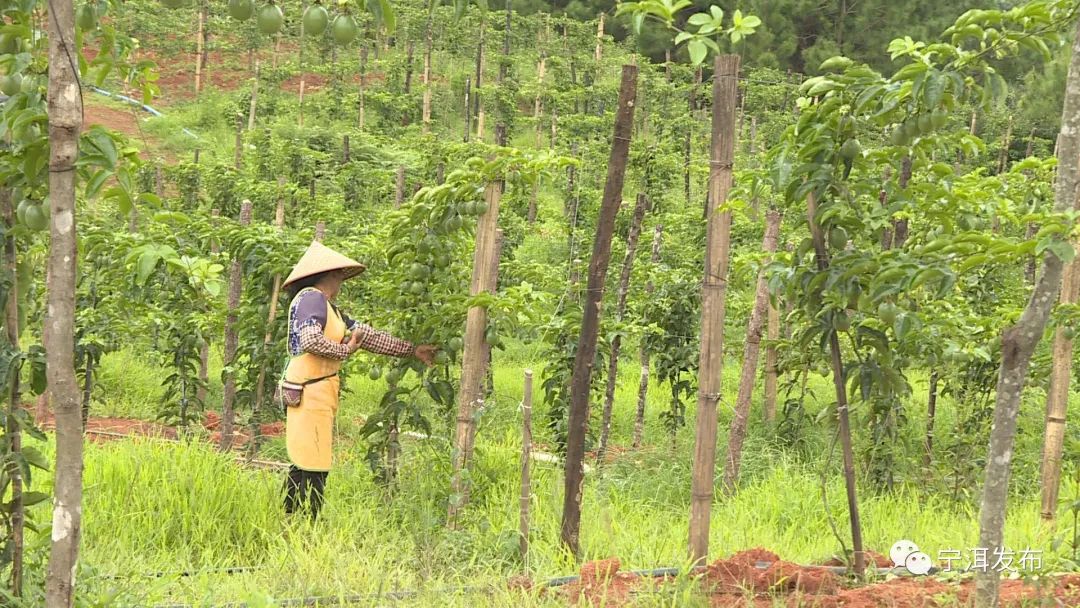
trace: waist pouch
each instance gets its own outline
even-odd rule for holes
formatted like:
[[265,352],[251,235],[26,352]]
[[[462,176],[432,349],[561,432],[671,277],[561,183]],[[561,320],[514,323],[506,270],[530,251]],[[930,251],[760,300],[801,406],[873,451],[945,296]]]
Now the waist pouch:
[[300,404],[304,387],[336,376],[336,373],[325,376],[304,381],[300,383],[289,381],[283,379],[278,383],[275,399],[281,406],[284,411],[289,407],[295,407]]

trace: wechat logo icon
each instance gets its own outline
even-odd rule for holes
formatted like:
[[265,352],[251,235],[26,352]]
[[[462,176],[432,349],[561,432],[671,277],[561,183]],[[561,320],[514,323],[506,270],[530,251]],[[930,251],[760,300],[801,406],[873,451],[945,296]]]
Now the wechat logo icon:
[[924,575],[930,572],[932,565],[930,557],[926,554],[920,551],[917,545],[911,541],[907,540],[900,540],[893,545],[890,551],[890,556],[896,568],[904,567],[908,572],[914,575]]

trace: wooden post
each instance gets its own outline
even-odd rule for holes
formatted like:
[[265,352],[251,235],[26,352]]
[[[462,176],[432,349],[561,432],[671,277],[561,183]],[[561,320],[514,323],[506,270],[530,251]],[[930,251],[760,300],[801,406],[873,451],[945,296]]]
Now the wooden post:
[[[641,374],[640,376],[637,407],[632,445],[635,450],[641,447],[643,439],[646,402],[649,382],[650,364],[650,357],[647,349],[643,343],[640,349]],[[659,261],[662,230],[662,225],[657,225],[654,230],[650,262],[654,268]],[[646,291],[647,297],[651,297],[655,290],[655,286],[650,278],[646,285]]]
[[[491,261],[489,282],[493,291],[497,290],[498,284],[498,273],[503,243],[504,243],[503,229],[496,229],[495,245],[492,252],[492,261]],[[490,397],[494,391],[494,382],[492,358],[493,352],[493,347],[484,341],[484,356],[485,396]]]
[[[1052,348],[1052,364],[1047,402],[1041,472],[1042,519],[1052,522],[1056,517],[1062,465],[1062,459],[1074,346],[1074,341],[1065,335],[1065,328],[1059,327],[1055,330]],[[1059,300],[1061,305],[1069,306],[1076,303],[1080,294],[1080,263],[1074,259],[1065,266]],[[1073,245],[1080,246],[1080,242]]]
[[761,248],[768,256],[759,270],[756,289],[755,300],[748,323],[745,340],[743,360],[735,412],[730,425],[727,456],[724,473],[724,492],[731,496],[736,490],[741,460],[741,452],[746,433],[754,385],[756,380],[761,337],[768,306],[768,287],[765,267],[776,250],[780,223],[780,213],[771,209],[766,215],[766,229]]
[[365,123],[365,111],[364,113],[366,68],[368,53],[368,48],[365,42],[361,41],[360,47],[359,74],[359,83],[358,87],[359,91],[358,106],[358,129],[363,130]]
[[475,67],[475,88],[473,113],[476,117],[477,125],[477,132],[476,136],[478,140],[483,141],[484,133],[484,110],[481,101],[480,89],[482,85],[482,78],[484,67],[484,58],[485,60],[484,47],[487,21],[486,12],[481,15],[480,28]]
[[[853,453],[845,379],[841,348],[837,331],[830,331],[829,342],[835,393],[839,423],[839,432],[853,546],[853,565],[856,576],[862,577],[865,566],[865,557],[862,544],[861,527],[857,497]],[[824,234],[816,219],[817,205],[814,196],[810,194],[807,200],[807,215],[819,270],[824,271],[829,268],[829,261]]]
[[236,116],[236,129],[234,149],[234,167],[239,170],[243,167],[243,119],[242,114],[238,113]]
[[255,74],[252,89],[252,93],[250,101],[248,117],[248,131],[254,130],[258,95],[258,88],[260,73],[260,64],[259,60],[255,60]]
[[[225,322],[224,353],[224,362],[225,366],[222,411],[220,450],[229,451],[232,447],[234,419],[235,419],[234,404],[237,389],[236,382],[236,373],[232,369],[238,352],[238,311],[242,292],[243,268],[239,259],[233,259],[230,266],[229,290],[227,304],[227,314]],[[252,218],[252,203],[248,200],[243,200],[239,220],[241,226],[248,226]]]
[[424,88],[423,95],[422,120],[422,134],[430,134],[432,102],[432,65],[433,43],[433,11],[429,11],[425,36],[425,53],[423,71]]
[[[448,526],[456,529],[458,516],[469,500],[469,484],[463,472],[469,468],[475,436],[476,418],[484,404],[485,352],[486,344],[484,338],[488,323],[487,308],[474,306],[468,309],[462,359],[462,373],[459,391],[451,488],[451,494],[448,510]],[[470,294],[474,296],[483,293],[494,293],[493,273],[491,267],[495,260],[493,253],[496,246],[501,184],[496,181],[488,184],[485,190],[485,198],[488,208],[478,221]]]
[[414,42],[410,36],[406,46],[406,57],[403,90],[406,95],[411,94],[411,85],[413,68],[414,52]]
[[596,40],[594,54],[594,59],[597,64],[601,63],[602,56],[603,40],[605,21],[605,14],[601,13],[599,17],[596,35]]
[[529,515],[531,498],[531,488],[530,469],[532,434],[531,424],[532,414],[532,371],[527,368],[524,372],[524,392],[522,404],[522,440],[521,463],[521,485],[519,503],[519,550],[522,561],[527,565],[530,529]]
[[[206,386],[209,379],[209,340],[207,339],[200,350],[200,362],[198,376],[203,383],[196,391],[196,399],[201,403],[205,404],[208,392]],[[220,252],[220,244],[217,238],[212,238],[210,244],[210,250],[211,256],[216,257]],[[216,221],[220,214],[220,209],[211,209],[211,217]]]
[[717,404],[720,398],[723,360],[723,335],[730,240],[731,211],[718,211],[726,200],[732,184],[732,168],[734,157],[735,108],[740,58],[736,55],[722,55],[715,58],[714,67],[711,166],[709,185],[709,206],[707,210],[707,242],[704,279],[702,290],[701,348],[699,357],[697,417],[692,477],[691,512],[689,526],[689,553],[695,565],[701,565],[708,556],[710,517],[714,490],[715,462],[717,431]]
[[[250,432],[249,459],[253,458],[258,452],[260,427],[258,423],[258,413],[262,408],[265,398],[265,386],[267,370],[265,364],[260,366],[255,389],[255,396],[252,406],[252,415]],[[269,302],[269,309],[267,317],[267,328],[265,333],[262,347],[264,352],[268,351],[271,346],[274,322],[276,318],[282,286],[282,278],[280,274],[275,274]],[[284,196],[285,178],[281,175],[278,179],[279,195],[275,210],[275,228],[279,233],[283,232],[285,215],[285,200]],[[318,224],[316,229],[318,241],[323,238]],[[323,224],[322,230],[326,229]]]
[[[622,322],[625,314],[631,274],[642,222],[649,207],[649,198],[643,193],[638,193],[627,239],[626,250],[620,275],[616,311],[616,318],[618,323]],[[597,464],[602,465],[609,439],[611,423],[618,371],[618,363],[621,350],[621,335],[616,334],[611,343],[604,404],[602,413],[601,432],[596,456]]]
[[395,209],[400,208],[404,201],[405,193],[405,168],[403,165],[399,165],[397,170],[396,179],[395,201],[394,206]]
[[350,140],[348,134],[344,134],[342,137],[342,145],[343,151],[342,158],[342,162],[346,164],[350,162]]
[[936,369],[931,371],[929,382],[926,432],[924,443],[924,457],[923,461],[924,467],[928,468],[931,466],[933,458],[933,449],[934,429],[936,414],[936,406],[938,391],[939,374]]
[[766,357],[765,362],[765,379],[763,408],[766,421],[771,422],[775,420],[777,403],[778,365],[778,354],[776,344],[780,337],[779,309],[771,302],[768,308]]
[[580,556],[580,527],[585,441],[592,371],[595,358],[601,311],[602,296],[610,257],[615,218],[621,201],[635,108],[638,68],[634,65],[623,65],[621,83],[607,175],[590,263],[584,309],[571,382],[568,429],[567,434],[564,503],[561,530],[562,541],[575,556]]
[[471,91],[471,78],[467,77],[466,76],[464,98],[464,106],[465,112],[463,141],[467,143],[470,139],[472,124],[472,109],[470,101]]
[[[18,282],[16,238],[11,230],[16,224],[15,212],[11,190],[0,186],[0,201],[5,223],[9,229],[4,240],[4,266],[11,279],[5,304],[5,327],[7,340],[11,349],[20,350],[20,341],[18,315],[19,286]],[[11,568],[11,593],[16,597],[21,597],[23,585],[25,512],[23,504],[23,482],[20,468],[13,460],[6,469],[11,485],[10,518],[9,522],[12,547],[10,558]],[[7,395],[9,407],[5,430],[10,442],[10,453],[17,456],[21,455],[21,429],[16,415],[21,408],[19,373],[8,375]]]
[[326,226],[325,221],[319,220],[316,224],[315,229],[314,240],[320,242],[324,239],[325,235],[325,230]]

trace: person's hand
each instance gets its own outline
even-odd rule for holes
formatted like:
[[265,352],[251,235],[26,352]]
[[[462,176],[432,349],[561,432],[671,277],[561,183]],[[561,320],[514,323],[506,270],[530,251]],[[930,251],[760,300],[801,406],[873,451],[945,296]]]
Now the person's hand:
[[431,345],[422,345],[414,347],[413,355],[430,368],[434,363],[435,356],[438,350],[437,346]]
[[350,339],[347,344],[347,348],[350,355],[355,352],[360,348],[360,336],[361,332],[356,331],[351,334]]

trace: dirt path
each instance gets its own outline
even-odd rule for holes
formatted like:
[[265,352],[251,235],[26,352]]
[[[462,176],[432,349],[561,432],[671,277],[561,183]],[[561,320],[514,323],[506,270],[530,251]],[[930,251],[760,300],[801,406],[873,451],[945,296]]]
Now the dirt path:
[[139,147],[140,157],[146,160],[156,156],[163,156],[168,163],[173,163],[177,160],[174,155],[164,150],[161,144],[142,130],[140,120],[147,115],[140,109],[134,107],[122,109],[118,109],[110,106],[94,103],[95,94],[88,91],[84,111],[83,132],[94,126],[99,126],[123,134],[133,143]]

